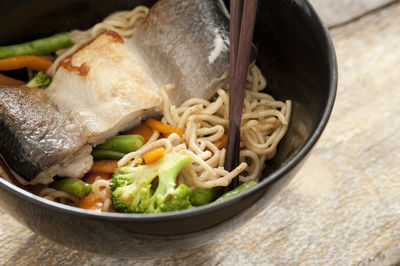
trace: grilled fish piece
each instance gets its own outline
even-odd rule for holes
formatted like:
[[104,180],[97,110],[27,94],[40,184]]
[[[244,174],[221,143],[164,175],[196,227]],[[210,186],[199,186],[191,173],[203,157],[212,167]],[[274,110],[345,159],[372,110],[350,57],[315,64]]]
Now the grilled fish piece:
[[77,177],[81,176],[90,169],[93,160],[90,154],[92,147],[104,142],[119,132],[134,126],[144,117],[152,115],[161,108],[162,99],[157,91],[159,87],[171,83],[176,84],[176,89],[168,92],[173,103],[178,104],[190,98],[197,97],[207,98],[213,94],[217,85],[226,79],[225,75],[229,66],[229,32],[228,21],[219,8],[215,0],[160,0],[150,11],[149,15],[133,38],[126,40],[113,31],[105,32],[82,47],[70,57],[63,61],[52,82],[45,92],[26,88],[0,88],[0,133],[2,137],[0,141],[0,151],[11,168],[22,177],[31,183],[50,183],[54,175]]
[[158,108],[162,101],[161,97],[158,93],[158,86],[150,75],[147,65],[142,59],[137,50],[128,42],[115,32],[109,31],[100,35],[63,62],[57,71],[53,81],[46,91],[51,101],[63,110],[73,112],[77,120],[88,128],[89,135],[89,142],[94,145],[101,143],[121,131],[130,127],[139,122],[140,118]]
[[217,86],[227,79],[227,73],[229,66],[229,20],[222,12],[217,0],[159,0],[151,9],[146,19],[142,22],[132,40],[136,48],[141,51],[142,56],[149,66],[153,77],[159,86],[172,83],[176,86],[175,90],[168,92],[172,103],[178,105],[188,99],[197,97],[202,98],[208,98],[214,94]]
[[56,107],[50,103],[47,96],[42,90],[23,87],[14,88],[6,87],[0,87],[0,151],[9,166],[20,176],[33,183],[48,183],[52,181],[52,177],[63,170],[70,162],[74,160],[77,154],[88,152],[90,157],[83,159],[80,165],[74,169],[74,173],[69,174],[79,177],[89,170],[92,164],[92,159],[90,155],[91,147],[86,145],[87,141],[86,128],[78,124],[70,117],[68,113],[58,111]]

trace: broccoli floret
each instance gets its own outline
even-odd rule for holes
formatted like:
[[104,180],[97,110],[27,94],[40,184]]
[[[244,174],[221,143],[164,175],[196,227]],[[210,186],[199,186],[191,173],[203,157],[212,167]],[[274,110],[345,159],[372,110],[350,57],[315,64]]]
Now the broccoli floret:
[[39,88],[43,89],[47,88],[50,84],[51,83],[51,79],[48,75],[43,72],[38,72],[26,85],[27,87],[34,88]]
[[[190,203],[190,188],[183,184],[176,187],[176,180],[179,173],[191,160],[189,157],[175,152],[171,152],[166,154],[156,162],[150,165],[130,166],[126,166],[115,170],[111,184],[111,189],[112,193],[111,198],[115,209],[120,212],[135,213],[158,213],[186,209],[192,207]],[[158,182],[153,182],[158,176]]]

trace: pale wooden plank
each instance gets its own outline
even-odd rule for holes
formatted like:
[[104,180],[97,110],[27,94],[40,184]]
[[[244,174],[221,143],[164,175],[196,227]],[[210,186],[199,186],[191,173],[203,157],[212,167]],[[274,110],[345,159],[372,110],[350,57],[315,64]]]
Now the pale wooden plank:
[[338,25],[349,21],[373,10],[379,8],[395,1],[396,0],[310,0],[315,7],[327,26],[330,27]]

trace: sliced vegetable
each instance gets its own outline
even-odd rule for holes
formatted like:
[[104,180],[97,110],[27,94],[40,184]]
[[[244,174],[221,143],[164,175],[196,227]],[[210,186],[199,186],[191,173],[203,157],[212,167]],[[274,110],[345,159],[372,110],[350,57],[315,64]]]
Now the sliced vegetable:
[[212,143],[220,150],[224,148],[227,148],[228,142],[228,135],[225,135],[225,133],[222,137],[214,142]]
[[135,134],[143,136],[145,142],[148,142],[151,137],[153,134],[153,130],[147,126],[143,121],[140,125],[131,130],[125,133],[128,134]]
[[143,159],[145,163],[146,164],[148,165],[153,163],[160,159],[164,156],[165,150],[165,148],[163,147],[156,147],[143,155]]
[[68,47],[73,44],[71,39],[67,33],[60,33],[49,37],[36,40],[29,42],[19,44],[4,46],[0,46],[0,58],[4,58],[20,56],[25,55],[39,55],[51,53],[60,49]]
[[119,135],[112,138],[105,143],[97,146],[95,149],[98,150],[103,150],[114,151],[123,153],[127,153],[132,152],[137,150],[142,146],[143,146],[145,142],[144,138],[140,135]]
[[99,160],[101,161],[96,161],[94,162],[91,170],[89,171],[92,172],[99,173],[103,173],[112,174],[114,170],[114,169],[118,167],[118,161],[116,160]]
[[0,71],[4,71],[13,70],[24,68],[26,67],[33,70],[38,71],[46,71],[52,64],[52,62],[48,60],[38,56],[16,56],[18,57],[13,57],[2,59],[0,59]]
[[107,180],[111,178],[111,174],[105,173],[101,173],[89,172],[88,175],[87,173],[83,179],[84,182],[89,184],[93,184],[98,178],[101,179]]
[[181,137],[183,137],[183,133],[181,129],[177,128],[174,127],[159,121],[152,118],[150,118],[146,120],[146,125],[155,130],[165,135],[169,135],[173,133],[175,133],[179,135]]
[[94,149],[91,154],[95,160],[120,160],[124,155],[125,157],[125,153],[118,152],[114,151],[106,150]]
[[227,192],[217,199],[216,202],[219,201],[224,200],[228,198],[230,198],[238,194],[243,192],[256,185],[257,183],[257,182],[253,180],[249,180],[241,184],[241,185],[234,189],[228,192]]
[[50,84],[51,83],[51,79],[48,75],[43,72],[38,72],[26,85],[27,87],[34,88],[39,88],[43,89],[47,88]]
[[[80,200],[80,204],[78,207],[89,210],[92,210],[98,212],[102,212],[103,210],[104,202],[105,202],[103,198],[99,197],[92,190],[88,195],[84,197]],[[84,181],[87,183],[92,184],[97,180],[99,179],[108,180],[111,178],[111,174],[103,173],[98,173],[90,172],[84,177]],[[115,212],[114,207],[110,206],[107,211],[110,212]]]
[[79,208],[87,209],[88,210],[92,210],[98,212],[102,212],[104,203],[104,201],[102,198],[95,196],[97,195],[93,192],[90,192],[87,196],[81,199],[79,206]]
[[207,189],[197,189],[191,192],[191,204],[194,206],[200,206],[211,203],[212,202],[221,194],[221,187],[213,187],[215,188]]
[[10,77],[0,74],[0,86],[19,86],[24,84],[24,82],[16,79],[14,79]]
[[62,178],[64,179],[59,179],[50,184],[49,187],[69,193],[70,193],[80,198],[81,198],[89,193],[90,193],[91,189],[92,189],[91,185],[86,183],[79,179],[71,178]]

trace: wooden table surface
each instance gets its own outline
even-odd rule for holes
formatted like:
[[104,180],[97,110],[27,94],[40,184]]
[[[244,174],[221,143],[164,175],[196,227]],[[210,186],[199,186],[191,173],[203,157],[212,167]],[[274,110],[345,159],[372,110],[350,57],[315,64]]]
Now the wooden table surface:
[[180,252],[168,258],[156,258],[147,261],[125,260],[104,257],[72,250],[51,242],[20,225],[8,215],[0,212],[0,265],[83,265],[151,265],[156,264],[179,265],[245,265],[271,264],[282,265],[289,264],[348,265],[359,264],[388,265],[400,262],[400,63],[400,5],[399,1],[377,0],[313,0],[314,4],[328,25],[336,48],[339,67],[339,82],[337,98],[330,122],[308,160],[289,186],[276,196],[269,207],[235,232],[202,249]]

